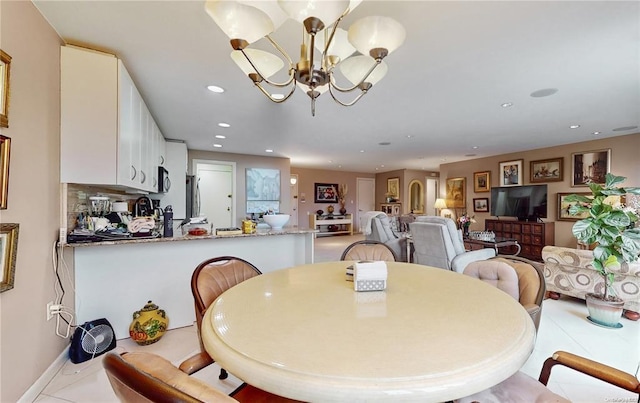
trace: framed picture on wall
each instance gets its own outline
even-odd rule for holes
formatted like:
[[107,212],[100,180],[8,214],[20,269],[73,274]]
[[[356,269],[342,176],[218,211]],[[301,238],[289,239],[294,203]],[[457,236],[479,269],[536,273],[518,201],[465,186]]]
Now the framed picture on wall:
[[530,183],[536,183],[563,181],[563,157],[549,159],[532,161],[530,163]]
[[387,196],[393,199],[396,200],[399,198],[399,178],[389,178],[391,179],[387,179]]
[[611,154],[611,149],[604,149],[595,151],[581,152],[572,154],[572,181],[571,186],[574,187],[588,186],[589,181],[601,184],[605,182],[605,175],[610,172]]
[[314,183],[314,203],[337,203],[338,199],[338,184],[322,183]]
[[500,175],[500,187],[515,186],[523,186],[523,158],[518,160],[500,162],[499,169]]
[[0,127],[8,127],[8,113],[9,105],[10,83],[10,72],[11,56],[0,49]]
[[474,198],[473,201],[473,211],[476,212],[489,212],[489,199],[487,198]]
[[457,178],[447,178],[446,183],[446,202],[447,208],[466,208],[466,177],[459,177]]
[[586,212],[576,215],[572,215],[568,212],[571,206],[578,202],[569,202],[565,200],[566,197],[573,194],[588,196],[593,195],[589,192],[584,192],[580,193],[557,193],[557,221],[577,221],[588,217],[590,213]]
[[478,193],[485,192],[489,192],[491,183],[490,180],[490,171],[485,171],[481,172],[474,172],[474,192]]
[[11,138],[0,135],[0,209],[7,209],[8,197],[9,166],[10,152]]
[[0,224],[0,272],[2,276],[0,283],[0,292],[6,291],[13,288],[14,285],[16,262],[18,241],[19,225],[20,224],[9,223],[5,224]]

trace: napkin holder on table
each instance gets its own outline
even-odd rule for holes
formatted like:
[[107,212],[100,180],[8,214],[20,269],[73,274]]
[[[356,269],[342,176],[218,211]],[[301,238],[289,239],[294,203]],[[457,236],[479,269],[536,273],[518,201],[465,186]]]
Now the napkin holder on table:
[[355,263],[353,272],[354,290],[357,291],[382,291],[386,289],[387,275],[387,267],[385,261],[361,261]]

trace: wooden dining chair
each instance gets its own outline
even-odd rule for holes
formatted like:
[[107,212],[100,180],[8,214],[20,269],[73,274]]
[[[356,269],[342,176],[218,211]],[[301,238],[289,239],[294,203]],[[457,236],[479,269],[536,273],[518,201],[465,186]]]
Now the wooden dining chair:
[[189,376],[177,368],[170,362],[162,357],[152,353],[142,352],[127,352],[120,354],[112,352],[104,356],[103,365],[110,383],[116,395],[121,402],[130,403],[150,402],[159,403],[172,403],[183,402],[187,403],[206,402],[220,403],[227,402],[241,402],[260,403],[264,402],[281,403],[288,403],[297,401],[272,394],[247,384],[241,386],[228,395],[201,380]]
[[520,371],[498,384],[481,392],[453,401],[457,403],[516,402],[570,402],[570,401],[550,391],[546,386],[549,380],[552,368],[556,365],[560,365],[637,394],[640,403],[640,383],[637,377],[633,375],[601,363],[577,355],[562,351],[557,351],[544,362],[541,372],[537,381]]
[[[205,260],[197,266],[192,275],[191,282],[191,288],[194,299],[195,313],[201,352],[180,363],[180,370],[188,374],[192,374],[209,365],[214,361],[206,351],[203,344],[200,331],[204,315],[208,307],[225,291],[247,279],[262,274],[254,265],[240,258],[231,256],[222,256]],[[221,369],[219,379],[225,379],[228,375],[225,369]]]
[[367,260],[376,261],[382,261],[395,262],[397,259],[396,255],[391,248],[382,242],[373,240],[361,240],[363,241],[358,241],[351,244],[345,249],[340,259],[342,261],[348,260],[353,261]]

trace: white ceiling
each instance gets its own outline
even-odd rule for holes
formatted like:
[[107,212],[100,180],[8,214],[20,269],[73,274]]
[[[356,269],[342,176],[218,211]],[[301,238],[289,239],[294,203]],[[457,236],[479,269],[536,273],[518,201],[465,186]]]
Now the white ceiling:
[[[264,97],[231,61],[228,39],[204,11],[204,1],[64,1],[38,0],[34,3],[65,41],[115,53],[124,62],[166,138],[185,140],[189,149],[290,157],[292,166],[364,172],[383,172],[401,168],[436,170],[443,163],[634,133],[640,123],[640,1],[513,1],[509,2],[365,1],[343,22],[345,29],[358,18],[369,15],[387,15],[401,22],[408,32],[404,45],[385,59],[390,69],[386,77],[352,108],[339,107],[326,93],[317,100],[316,117],[311,117],[309,97],[299,90],[284,104],[275,104]],[[275,35],[293,58],[298,56],[301,30],[290,20]],[[533,91],[557,87],[556,95],[538,98],[529,96]],[[213,148],[214,134],[224,134],[223,149]],[[212,83],[226,89],[225,94],[214,94],[205,88]],[[218,122],[229,122],[231,128],[218,128]],[[510,108],[500,107],[505,102],[514,103]],[[580,129],[569,129],[571,124],[580,124]]]

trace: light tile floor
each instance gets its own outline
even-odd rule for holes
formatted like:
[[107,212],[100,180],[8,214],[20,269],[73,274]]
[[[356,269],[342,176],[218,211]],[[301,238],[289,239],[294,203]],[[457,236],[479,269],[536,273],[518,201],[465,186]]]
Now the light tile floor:
[[[626,372],[636,374],[640,360],[640,323],[622,319],[623,328],[614,330],[598,327],[586,321],[587,311],[583,301],[571,298],[562,298],[558,301],[546,300],[543,306],[543,313],[534,351],[521,370],[537,379],[544,360],[558,350],[564,350],[611,365]],[[100,357],[84,363],[74,364],[67,362],[55,377],[45,388],[35,402],[42,403],[83,402],[117,402],[103,369]],[[549,385],[550,389],[574,402],[585,403],[614,402],[621,403],[637,401],[637,395],[561,367],[556,367],[552,372]],[[192,326],[168,331],[160,341],[152,345],[141,347],[129,339],[119,340],[116,352],[142,350],[162,355],[176,365],[199,350],[196,327]],[[338,260],[345,247],[352,242],[362,239],[362,235],[317,238],[314,258],[317,262]],[[193,375],[228,393],[235,389],[242,382],[232,375],[226,380],[218,380],[219,367],[215,364]]]

